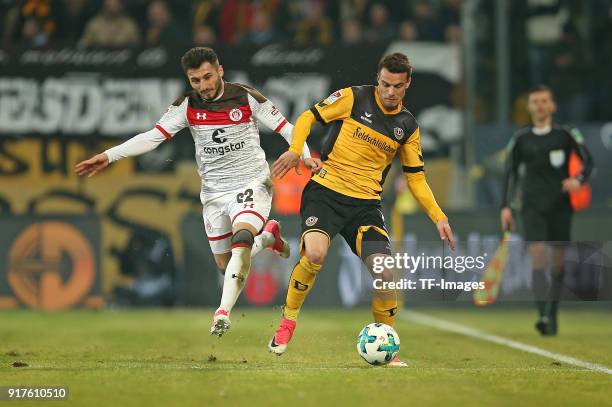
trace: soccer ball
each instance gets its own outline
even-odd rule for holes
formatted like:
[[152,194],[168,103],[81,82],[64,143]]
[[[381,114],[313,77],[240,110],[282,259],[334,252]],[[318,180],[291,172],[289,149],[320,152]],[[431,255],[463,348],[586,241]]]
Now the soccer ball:
[[381,323],[373,323],[364,327],[361,331],[357,339],[357,350],[360,356],[368,363],[372,365],[384,365],[392,361],[398,353],[400,349],[400,339],[397,333],[391,326]]

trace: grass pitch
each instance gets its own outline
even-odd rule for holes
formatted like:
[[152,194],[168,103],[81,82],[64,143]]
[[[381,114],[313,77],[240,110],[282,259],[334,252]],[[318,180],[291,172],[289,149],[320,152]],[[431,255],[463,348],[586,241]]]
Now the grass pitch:
[[[253,406],[456,405],[594,405],[601,406],[612,405],[612,375],[581,368],[499,345],[399,319],[396,328],[401,338],[401,356],[411,367],[403,369],[370,367],[356,353],[356,337],[361,327],[372,320],[369,310],[319,310],[308,308],[302,312],[296,333],[287,353],[281,357],[268,353],[266,346],[278,322],[279,312],[268,309],[236,309],[232,315],[233,329],[221,339],[208,335],[212,310],[126,310],[91,312],[83,311],[49,314],[26,311],[0,312],[0,385],[69,386],[70,401],[40,402],[20,402],[19,405],[180,406]],[[553,338],[540,338],[533,329],[534,310],[447,310],[422,310],[426,314],[586,361],[612,367],[612,312],[592,310],[563,310],[560,319],[560,336]],[[13,368],[13,362],[24,362],[27,366]]]

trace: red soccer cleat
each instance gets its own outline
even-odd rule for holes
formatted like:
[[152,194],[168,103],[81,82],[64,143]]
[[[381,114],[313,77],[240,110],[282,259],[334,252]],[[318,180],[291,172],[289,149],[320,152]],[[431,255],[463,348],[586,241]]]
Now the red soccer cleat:
[[296,326],[296,321],[290,320],[282,316],[280,324],[275,333],[275,334],[269,343],[269,351],[276,354],[280,356],[286,351],[288,344],[291,339]]
[[283,258],[288,258],[290,255],[290,247],[288,243],[281,235],[281,231],[279,222],[271,218],[265,225],[262,232],[267,232],[272,234],[275,239],[274,245],[268,248],[277,253]]

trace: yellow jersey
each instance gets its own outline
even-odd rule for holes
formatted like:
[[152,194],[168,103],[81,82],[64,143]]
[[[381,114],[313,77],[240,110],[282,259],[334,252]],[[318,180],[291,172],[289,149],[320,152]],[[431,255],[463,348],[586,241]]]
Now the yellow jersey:
[[331,124],[332,128],[322,151],[323,167],[319,173],[313,176],[314,181],[334,191],[347,196],[360,199],[379,199],[383,184],[394,157],[399,152],[401,165],[406,176],[410,190],[434,222],[447,218],[436,202],[425,180],[423,159],[420,140],[419,127],[413,115],[402,105],[391,111],[384,108],[374,86],[356,86],[336,91],[301,116],[294,129],[293,140],[290,150],[300,154],[304,142],[310,131],[309,120],[312,116],[322,124]]

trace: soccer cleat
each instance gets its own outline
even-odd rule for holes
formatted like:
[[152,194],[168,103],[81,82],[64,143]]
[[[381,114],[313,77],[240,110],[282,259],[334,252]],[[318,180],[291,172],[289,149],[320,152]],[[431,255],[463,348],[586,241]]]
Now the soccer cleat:
[[279,222],[271,218],[265,225],[263,231],[271,233],[275,237],[275,242],[273,246],[269,247],[269,249],[277,253],[283,258],[288,258],[290,255],[290,248],[289,244],[281,235],[280,225]]
[[213,318],[213,322],[210,330],[211,334],[220,337],[230,329],[231,323],[229,318],[229,314],[226,310],[218,309],[215,313]]
[[554,317],[551,316],[550,319],[547,335],[550,336],[556,336],[558,331],[557,320],[556,316]]
[[556,318],[554,319],[550,318],[546,316],[541,316],[538,320],[535,325],[536,331],[537,329],[542,336],[555,336],[557,333],[557,325]]
[[291,339],[296,326],[296,321],[290,320],[282,316],[280,324],[275,333],[275,334],[269,343],[269,351],[276,354],[280,356],[286,351],[288,344]]
[[548,322],[548,317],[544,316],[542,316],[536,321],[535,326],[536,330],[542,335],[544,335],[547,330]]
[[405,362],[401,361],[398,357],[396,357],[390,362],[385,366],[394,367],[408,367],[408,366]]

